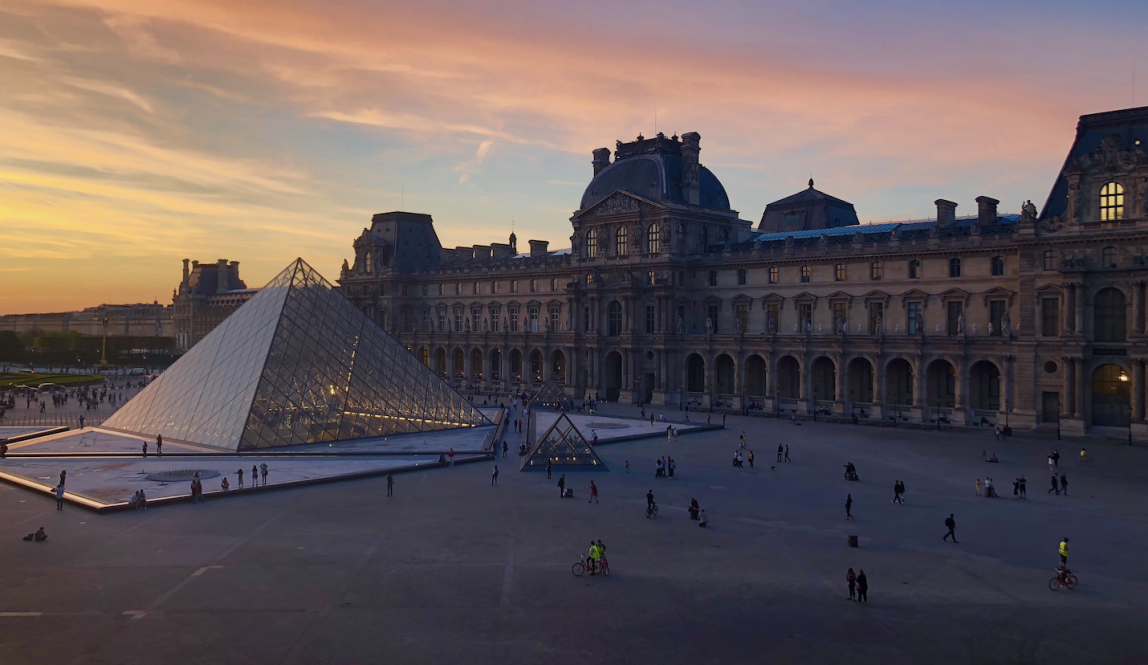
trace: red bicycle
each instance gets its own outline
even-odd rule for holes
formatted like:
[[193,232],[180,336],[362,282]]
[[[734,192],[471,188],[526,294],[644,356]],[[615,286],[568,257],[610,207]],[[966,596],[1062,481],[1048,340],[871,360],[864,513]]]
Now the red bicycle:
[[[581,554],[580,561],[572,566],[572,573],[576,576],[580,576],[589,569],[593,575],[592,565],[593,567],[593,561],[586,561],[586,554]],[[609,575],[609,567],[606,558],[604,557],[598,559],[598,572],[602,573],[605,577]]]
[[1056,591],[1063,587],[1071,590],[1075,588],[1077,584],[1077,577],[1067,569],[1062,570],[1057,570],[1057,575],[1050,579],[1049,584],[1049,590]]

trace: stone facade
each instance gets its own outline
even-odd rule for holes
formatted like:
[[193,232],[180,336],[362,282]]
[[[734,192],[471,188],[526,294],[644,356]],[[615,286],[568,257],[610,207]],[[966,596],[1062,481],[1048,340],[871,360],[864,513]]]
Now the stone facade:
[[[505,243],[443,250],[428,215],[380,214],[355,242],[355,263],[345,262],[340,281],[345,294],[440,374],[469,391],[503,391],[532,387],[554,377],[576,396],[594,392],[609,399],[769,412],[871,417],[921,423],[996,424],[1022,428],[1061,428],[1068,435],[1128,426],[1137,440],[1148,440],[1145,418],[1145,284],[1148,279],[1148,156],[1148,107],[1081,117],[1072,149],[1042,211],[1026,201],[1020,215],[1000,215],[994,198],[978,197],[976,215],[957,216],[957,203],[937,199],[935,219],[860,226],[851,204],[810,188],[768,206],[757,229],[731,209],[721,184],[699,161],[700,135],[619,142],[611,164],[609,149],[594,150],[593,178],[572,218],[571,250],[550,251],[546,242],[530,240],[530,252],[518,253],[514,235]],[[403,237],[399,222],[418,227]],[[418,254],[401,267],[395,256]]]
[[155,303],[139,303],[123,305],[106,304],[71,312],[0,315],[0,330],[10,330],[16,332],[75,332],[86,335],[101,336],[106,333],[110,336],[167,337],[172,335],[172,307]]
[[172,318],[177,349],[186,351],[196,344],[228,316],[251,298],[259,289],[248,289],[239,276],[239,262],[220,259],[213,264],[184,259],[182,280],[173,293]]

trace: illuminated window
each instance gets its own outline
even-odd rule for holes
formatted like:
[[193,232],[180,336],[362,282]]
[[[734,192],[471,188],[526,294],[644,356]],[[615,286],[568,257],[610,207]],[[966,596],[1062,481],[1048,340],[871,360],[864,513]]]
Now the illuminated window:
[[778,282],[779,271],[778,267],[774,266],[769,268],[768,275],[768,283],[774,284]]
[[883,263],[879,261],[875,261],[870,263],[870,280],[878,280],[882,279],[883,273]]
[[624,226],[618,228],[615,233],[615,242],[616,252],[618,256],[624,256],[628,254],[627,230]]
[[491,284],[491,293],[494,294],[498,294],[499,292],[499,282],[497,281],[492,281]]
[[1050,271],[1054,270],[1055,256],[1055,251],[1050,249],[1043,252],[1042,261],[1042,269],[1046,271]]
[[660,252],[660,234],[659,229],[656,223],[648,225],[646,236],[647,246],[647,253],[654,254]]
[[1005,272],[1005,262],[1003,257],[999,256],[996,256],[991,259],[991,274],[994,276],[1002,276]]
[[846,267],[844,263],[840,263],[835,265],[835,281],[845,281],[846,277]]
[[551,278],[550,283],[550,288],[551,292],[557,292],[559,289],[559,282],[557,278]]
[[1123,219],[1124,215],[1124,189],[1121,185],[1111,182],[1102,187],[1100,191],[1100,217],[1101,221],[1111,221]]
[[801,275],[800,282],[811,282],[811,266],[807,265],[803,265],[801,268]]
[[597,254],[597,231],[592,229],[587,232],[586,239],[586,254],[588,258],[595,258]]

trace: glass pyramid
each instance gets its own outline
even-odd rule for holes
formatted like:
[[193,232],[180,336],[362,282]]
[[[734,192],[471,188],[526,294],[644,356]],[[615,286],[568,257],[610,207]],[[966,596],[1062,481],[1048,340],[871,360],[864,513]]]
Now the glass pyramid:
[[229,450],[246,450],[485,425],[490,421],[304,262],[296,260],[102,425],[106,428],[201,444]]
[[536,470],[545,470],[548,461],[555,467],[560,467],[562,471],[573,470],[607,470],[605,465],[566,414],[562,413],[552,426],[545,432],[528,452],[522,461],[521,471]]
[[543,407],[552,409],[557,408],[564,410],[569,410],[573,408],[573,402],[560,385],[551,378],[541,387],[528,404],[529,408],[533,409]]

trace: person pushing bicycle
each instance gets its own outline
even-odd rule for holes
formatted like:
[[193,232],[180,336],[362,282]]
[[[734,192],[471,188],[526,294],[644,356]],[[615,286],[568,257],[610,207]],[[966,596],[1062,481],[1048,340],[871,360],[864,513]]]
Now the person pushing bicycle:
[[602,554],[597,545],[594,541],[591,541],[589,552],[590,564],[590,570],[592,576],[600,570],[600,561]]

